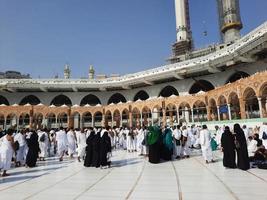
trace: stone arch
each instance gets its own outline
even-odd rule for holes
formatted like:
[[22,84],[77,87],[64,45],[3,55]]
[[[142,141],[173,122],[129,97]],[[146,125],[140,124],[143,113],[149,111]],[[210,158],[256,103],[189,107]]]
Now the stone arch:
[[152,122],[154,126],[156,124],[160,126],[162,122],[163,115],[162,108],[160,105],[155,105],[152,109]]
[[113,113],[113,119],[115,123],[116,128],[117,127],[120,127],[121,125],[121,114],[119,110],[117,108]]
[[93,127],[92,121],[93,117],[92,119],[92,113],[90,112],[86,112],[82,114],[82,120],[81,118],[82,122],[82,127],[84,128]]
[[4,114],[1,114],[0,112],[0,129],[4,130],[6,128],[5,125],[5,118]]
[[232,83],[243,78],[251,76],[247,73],[242,71],[237,71],[235,72],[227,79],[226,84],[228,83]]
[[93,126],[98,127],[102,127],[102,124],[103,116],[102,112],[98,111],[94,114],[94,122]]
[[214,98],[210,98],[208,103],[209,105],[210,119],[208,119],[214,121],[218,120],[218,113],[217,106],[216,102]]
[[192,121],[192,114],[190,105],[186,102],[182,102],[181,104],[180,102],[179,109],[179,120],[180,118],[179,122],[181,123],[186,122],[188,123]]
[[114,94],[109,98],[108,103],[109,104],[113,103],[116,104],[120,102],[125,103],[126,103],[126,98],[120,93],[116,93]]
[[231,92],[228,98],[228,103],[230,107],[231,115],[231,119],[241,119],[240,105],[238,95],[236,92]]
[[133,107],[132,114],[132,126],[135,127],[141,127],[141,114],[140,110],[136,107],[134,109]]
[[20,113],[19,120],[19,128],[24,128],[24,127],[29,125],[30,123],[30,115],[27,113],[22,113],[21,115]]
[[41,103],[40,99],[34,95],[27,95],[29,96],[25,96],[20,102],[19,105],[24,105],[28,104],[33,105],[37,105]]
[[195,94],[201,91],[206,92],[214,89],[215,88],[212,83],[206,80],[195,80],[195,82],[191,87],[189,91],[189,94]]
[[172,86],[168,85],[169,86],[164,87],[160,92],[158,96],[167,97],[169,97],[173,95],[179,96],[179,94],[176,88]]
[[18,122],[17,115],[14,113],[9,113],[8,115],[7,113],[6,120],[6,129],[12,128],[16,128],[15,125],[16,127]]
[[129,110],[125,108],[122,112],[121,116],[122,115],[121,117],[122,121],[122,123],[121,121],[122,126],[128,127],[129,125]]
[[5,97],[1,95],[0,96],[0,105],[4,104],[5,105],[9,106],[10,104],[6,97]]
[[55,113],[49,113],[46,115],[47,125],[47,126],[49,129],[54,128],[58,128],[57,125],[57,119],[56,121],[57,118]]
[[227,99],[224,95],[220,95],[218,99],[217,106],[218,104],[219,108],[220,120],[228,120],[229,118],[229,113],[228,108],[229,110],[227,103]]
[[61,106],[63,105],[72,106],[72,102],[71,102],[70,98],[65,95],[61,95],[63,94],[59,95],[55,97],[54,98],[51,102],[50,105]]
[[170,105],[169,103],[166,107],[166,124],[169,125],[173,126],[174,123],[179,123],[178,120],[177,112],[177,108],[175,104],[170,103]]
[[193,105],[193,114],[194,122],[201,122],[206,121],[208,120],[207,113],[207,108],[205,102],[201,101],[202,100],[197,100]]
[[136,101],[140,99],[141,100],[147,100],[149,97],[148,93],[146,91],[142,90],[138,92],[137,91],[136,95],[135,95],[133,100]]
[[110,110],[107,110],[105,113],[105,127],[109,126],[112,127],[113,127],[113,123],[112,118],[113,120],[112,113]]
[[263,116],[263,117],[267,117],[267,82],[266,82],[264,83],[263,83],[259,90],[259,94],[262,106]]
[[142,123],[144,126],[148,126],[152,123],[151,122],[152,117],[151,110],[146,106],[142,108],[142,114],[143,118],[142,121],[143,119]]
[[68,126],[68,114],[64,112],[60,113],[59,113],[57,117],[57,123],[59,127],[62,127],[67,128]]
[[42,127],[44,124],[43,125],[44,115],[41,113],[35,113],[33,116],[33,127],[37,128],[38,129],[42,128]]
[[74,128],[75,129],[79,128],[83,128],[82,125],[81,115],[78,111],[74,111],[76,112],[71,113],[70,120],[70,122],[69,126]]
[[101,103],[100,99],[96,96],[92,94],[90,94],[84,97],[83,98],[80,103],[80,106],[84,106],[84,105],[88,104],[92,106],[94,106],[98,104],[102,104]]
[[259,104],[258,101],[255,90],[253,88],[249,87],[247,88],[246,88],[243,94],[243,99],[245,102],[245,104],[246,118],[250,119],[251,118],[259,118],[260,116]]

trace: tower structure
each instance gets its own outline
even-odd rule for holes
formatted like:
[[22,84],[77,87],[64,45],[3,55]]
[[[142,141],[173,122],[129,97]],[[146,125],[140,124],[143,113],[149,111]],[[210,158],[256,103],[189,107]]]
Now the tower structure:
[[64,78],[66,79],[70,79],[70,74],[71,72],[70,67],[67,63],[64,68]]
[[231,43],[240,38],[240,30],[241,30],[243,26],[241,20],[239,2],[239,0],[217,0],[219,16],[219,22],[222,42],[227,43]]
[[89,72],[88,77],[90,80],[94,79],[95,71],[93,65],[90,65],[89,68]]
[[184,55],[186,52],[191,51],[192,47],[192,35],[190,25],[189,7],[189,3],[188,0],[175,0],[175,5],[176,25],[176,42],[173,46],[173,56],[176,57],[174,56]]

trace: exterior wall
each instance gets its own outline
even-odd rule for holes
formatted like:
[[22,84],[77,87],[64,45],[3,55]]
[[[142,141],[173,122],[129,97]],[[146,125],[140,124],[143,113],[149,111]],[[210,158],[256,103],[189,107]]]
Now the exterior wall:
[[[89,92],[65,92],[61,93],[55,92],[48,92],[26,93],[7,93],[1,92],[0,95],[6,97],[10,104],[10,105],[15,104],[19,104],[22,99],[26,96],[30,95],[34,95],[38,97],[43,105],[50,105],[51,101],[57,96],[61,94],[66,95],[72,101],[72,105],[80,105],[81,100],[88,94],[92,94],[96,96],[100,99],[102,105],[107,105],[108,100],[113,94],[117,93],[121,93],[125,97],[127,101],[133,101],[134,97],[140,90],[144,90],[148,93],[149,97],[158,97],[162,89],[167,86],[172,86],[177,89],[180,96],[187,95],[194,82],[195,81],[190,78],[187,79],[179,80],[167,83],[160,84],[156,84],[151,86],[129,90],[117,91],[113,91],[93,92],[87,93]],[[259,62],[243,64],[242,65],[229,67],[226,71],[208,75],[195,77],[196,80],[205,80],[210,82],[216,88],[224,85],[232,74],[233,74],[237,71],[242,71],[247,73],[251,75],[257,72],[263,71],[267,69],[267,64],[263,61],[257,61]]]
[[[8,116],[13,116],[13,122],[14,118],[18,122],[19,117],[29,115],[29,125],[32,127],[36,126],[35,122],[38,115],[42,115],[43,120],[42,125],[51,113],[55,116],[57,122],[63,114],[67,114],[67,121],[66,125],[73,126],[74,122],[74,115],[79,114],[81,121],[86,113],[90,113],[92,117],[91,125],[94,125],[95,121],[95,117],[98,113],[102,115],[101,124],[102,126],[109,124],[106,116],[110,115],[113,123],[115,114],[117,112],[121,119],[115,119],[121,123],[125,119],[128,126],[138,126],[151,124],[159,122],[160,125],[166,125],[168,118],[171,124],[175,122],[174,116],[179,118],[182,114],[176,115],[178,113],[187,111],[187,122],[195,123],[194,116],[195,111],[204,110],[207,121],[214,121],[231,120],[231,113],[226,113],[220,118],[217,112],[216,108],[219,108],[223,104],[227,105],[228,107],[237,106],[239,107],[241,119],[245,119],[249,117],[246,108],[246,104],[252,96],[248,93],[249,91],[254,93],[259,110],[260,118],[264,118],[267,117],[267,106],[266,102],[267,92],[267,71],[258,73],[230,84],[224,85],[208,92],[195,95],[188,95],[165,98],[157,98],[149,100],[124,103],[121,103],[114,105],[87,107],[74,106],[70,107],[65,106],[57,107],[49,107],[44,105],[30,106],[0,106],[0,117],[6,121]],[[231,98],[233,94],[237,94],[238,102],[234,105],[231,104]],[[151,116],[157,116],[156,122],[153,118],[149,120],[144,116],[148,114]],[[215,111],[212,107],[212,99],[215,103]],[[48,102],[57,94],[47,98]],[[70,97],[74,99],[75,93],[72,93]],[[225,99],[225,102],[221,103],[221,99]],[[51,96],[46,93],[42,95]],[[78,97],[74,102],[80,100]],[[178,118],[177,123],[181,122]],[[137,120],[136,124],[132,123]]]

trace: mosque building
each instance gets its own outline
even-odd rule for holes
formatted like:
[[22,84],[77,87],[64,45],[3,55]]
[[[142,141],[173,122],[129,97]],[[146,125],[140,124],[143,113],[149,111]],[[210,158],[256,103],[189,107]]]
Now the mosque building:
[[184,123],[209,123],[228,120],[255,120],[260,121],[267,117],[267,57],[267,21],[249,33],[241,37],[240,32],[243,26],[240,15],[239,0],[217,0],[222,43],[198,50],[194,50],[189,14],[189,0],[175,0],[176,24],[176,42],[172,45],[173,55],[168,59],[169,64],[148,70],[121,76],[115,75],[108,77],[104,75],[95,75],[95,70],[93,66],[89,66],[87,78],[79,79],[71,79],[71,65],[64,65],[64,79],[0,79],[0,128],[6,129],[12,126],[22,127],[26,125],[33,127],[39,127],[58,128],[59,126],[79,128],[93,126],[127,126],[132,127],[157,124],[162,125]]

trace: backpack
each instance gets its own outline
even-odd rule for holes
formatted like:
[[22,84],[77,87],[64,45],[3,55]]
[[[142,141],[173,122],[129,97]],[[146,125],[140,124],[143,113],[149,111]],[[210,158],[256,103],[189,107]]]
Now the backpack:
[[45,140],[45,134],[42,134],[41,138],[40,136],[40,142],[44,142]]
[[266,132],[263,132],[262,139],[265,140],[267,139],[267,135]]

